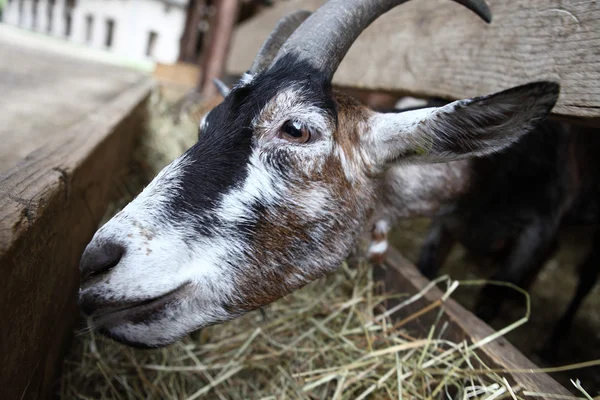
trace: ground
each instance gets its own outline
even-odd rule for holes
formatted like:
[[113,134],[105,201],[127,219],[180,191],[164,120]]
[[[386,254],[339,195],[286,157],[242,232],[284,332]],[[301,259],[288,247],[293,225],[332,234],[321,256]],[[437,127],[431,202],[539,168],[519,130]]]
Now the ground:
[[[571,229],[562,233],[560,250],[546,265],[531,289],[531,317],[527,324],[508,334],[507,338],[532,361],[541,367],[547,367],[571,364],[600,358],[600,285],[597,285],[587,298],[577,315],[569,338],[560,349],[559,358],[553,362],[547,361],[538,354],[539,347],[547,337],[570,301],[577,283],[575,265],[587,252],[590,238],[586,229]],[[429,220],[419,219],[401,222],[392,233],[391,241],[405,256],[415,263],[418,259],[420,248],[429,224]],[[475,279],[489,276],[490,271],[476,265],[458,244],[450,254],[444,267],[440,272],[458,280]],[[579,378],[592,395],[600,395],[600,367],[550,374],[569,390],[573,389],[570,379]],[[500,329],[521,318],[524,313],[524,308],[521,304],[508,303],[504,305],[500,318],[491,323],[493,328]],[[451,296],[472,311],[477,289],[461,288]]]

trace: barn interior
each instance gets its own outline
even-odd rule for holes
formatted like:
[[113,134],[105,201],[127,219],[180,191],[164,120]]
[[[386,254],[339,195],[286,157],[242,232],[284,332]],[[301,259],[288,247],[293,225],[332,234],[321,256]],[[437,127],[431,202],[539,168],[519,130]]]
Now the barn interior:
[[[470,285],[475,280],[490,280],[498,269],[459,245],[454,247],[439,274],[464,283],[453,291],[447,304],[436,303],[447,289],[446,281],[440,281],[441,292],[423,292],[415,304],[382,323],[388,335],[382,343],[372,340],[367,328],[362,337],[339,339],[332,331],[342,330],[344,322],[327,325],[329,316],[348,301],[358,301],[357,292],[365,291],[355,317],[347,316],[353,329],[364,329],[378,314],[421,291],[431,282],[420,275],[415,277],[419,256],[432,220],[426,218],[399,221],[388,238],[396,256],[386,260],[387,268],[370,265],[360,250],[338,272],[241,320],[190,334],[179,344],[164,350],[133,351],[88,331],[77,307],[79,258],[96,229],[133,199],[165,165],[177,157],[197,141],[198,123],[204,115],[223,100],[212,80],[219,78],[229,85],[235,84],[279,19],[298,8],[316,10],[324,1],[191,1],[187,4],[178,60],[174,63],[146,62],[139,64],[24,28],[0,23],[0,264],[9,276],[0,283],[0,315],[8,321],[1,329],[3,366],[0,387],[9,398],[388,398],[397,394],[398,357],[408,354],[417,342],[445,332],[455,343],[477,343],[477,339],[502,331],[526,315],[526,301],[519,295],[506,301],[496,318],[486,323],[473,316],[482,284]],[[334,77],[333,86],[375,109],[389,109],[410,99],[451,100],[488,94],[538,79],[559,80],[562,92],[550,118],[557,123],[597,128],[600,120],[600,62],[597,61],[599,14],[595,1],[582,1],[566,5],[559,1],[518,3],[488,0],[495,21],[488,25],[446,0],[413,1],[381,17],[356,40]],[[476,398],[595,398],[600,395],[600,284],[587,295],[574,318],[569,334],[551,357],[541,348],[571,301],[578,285],[578,267],[592,248],[596,225],[570,226],[560,230],[558,247],[528,287],[531,311],[526,323],[505,333],[488,347],[462,356],[496,371],[485,392],[472,394]],[[278,353],[276,340],[293,348],[296,332],[318,332],[301,342],[314,353],[314,366],[310,358],[300,358],[300,350]],[[426,375],[413,379],[425,388],[422,399],[442,395],[440,380]],[[383,350],[381,365],[368,364],[358,372],[341,368]],[[319,348],[342,346],[336,339],[361,351],[320,353]],[[423,348],[411,369],[428,362],[436,353]],[[325,292],[308,315],[303,305]],[[403,353],[386,352],[389,347],[404,345]],[[335,375],[318,370],[336,365]],[[269,377],[277,376],[277,385],[269,386]],[[407,384],[408,396],[420,399]],[[272,353],[275,361],[259,359]],[[584,392],[572,382],[580,379]],[[217,356],[233,357],[230,364]],[[401,325],[388,331],[387,323]]]

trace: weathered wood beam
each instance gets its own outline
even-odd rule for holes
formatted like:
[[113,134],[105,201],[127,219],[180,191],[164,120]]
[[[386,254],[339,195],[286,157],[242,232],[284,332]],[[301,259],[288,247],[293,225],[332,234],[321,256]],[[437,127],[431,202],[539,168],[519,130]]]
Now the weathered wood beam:
[[[535,80],[548,79],[560,82],[562,86],[561,95],[553,113],[558,116],[600,123],[600,7],[597,1],[585,0],[534,0],[522,1],[488,0],[494,19],[489,26],[461,6],[448,0],[414,0],[391,11],[379,19],[359,37],[342,63],[334,78],[336,85],[362,89],[379,90],[422,97],[433,96],[454,99],[483,95]],[[280,3],[243,25],[235,32],[227,68],[231,74],[242,74],[251,64],[253,57],[280,17],[298,9],[315,10],[324,0],[292,0]]]
[[189,0],[186,12],[186,18],[182,35],[180,39],[180,47],[178,59],[179,62],[194,64],[198,62],[196,53],[198,42],[198,27],[202,17],[202,12],[206,7],[205,0]]
[[131,159],[135,136],[144,129],[145,101],[150,93],[151,82],[145,77],[127,90],[98,109],[39,150],[32,153],[12,169],[0,174],[0,314],[0,390],[3,399],[48,398],[62,363],[62,357],[77,314],[76,297],[79,280],[78,267],[80,256],[96,229],[109,201],[115,178]]
[[207,39],[207,45],[204,51],[201,76],[198,89],[203,98],[210,98],[217,94],[217,90],[213,82],[213,78],[221,78],[225,69],[226,62],[229,52],[233,29],[238,15],[239,4],[239,0],[220,0],[215,3],[217,9],[216,15],[212,18]]
[[[374,278],[383,285],[383,292],[388,293],[406,293],[410,295],[418,293],[430,282],[407,260],[395,248],[390,248],[385,266],[374,268]],[[486,338],[495,333],[493,329],[451,298],[443,302],[444,316],[438,326],[445,322],[449,323],[444,336],[457,343],[466,340],[470,343]],[[479,354],[489,367],[510,370],[535,370],[539,368],[503,337],[501,337],[479,348]],[[527,390],[542,393],[571,396],[570,392],[545,373],[528,373],[510,372],[505,375]],[[443,294],[439,288],[435,287],[430,290],[418,301],[405,307],[399,315],[394,315],[395,319],[400,320],[409,316],[440,299]],[[420,332],[428,332],[432,324],[436,322],[437,312],[433,311],[422,315],[406,324],[404,328],[414,329]],[[392,308],[398,301],[388,301],[387,308]]]

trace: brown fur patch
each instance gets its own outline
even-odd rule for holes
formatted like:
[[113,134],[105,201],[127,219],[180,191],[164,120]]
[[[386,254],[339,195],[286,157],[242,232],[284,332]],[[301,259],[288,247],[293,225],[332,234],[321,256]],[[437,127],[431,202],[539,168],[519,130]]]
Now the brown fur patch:
[[[251,248],[255,251],[249,256],[251,260],[236,279],[236,286],[243,289],[241,298],[235,300],[231,310],[235,312],[252,310],[270,303],[331,271],[338,266],[332,259],[342,261],[368,217],[375,203],[373,187],[364,179],[358,179],[365,184],[349,182],[340,158],[335,152],[327,155],[318,168],[308,172],[302,165],[302,161],[290,156],[289,167],[298,172],[288,178],[286,201],[279,205],[269,207],[261,212],[252,231]],[[334,145],[343,151],[347,162],[360,163],[355,157],[361,136],[366,130],[371,111],[349,96],[340,92],[334,92],[338,113],[338,124],[333,134]],[[322,205],[326,212],[316,215],[303,214],[301,207],[316,186],[327,191],[331,200]],[[272,118],[273,108],[268,106],[262,110],[261,119],[268,120]]]
[[373,112],[353,98],[339,91],[333,91],[334,98],[337,105],[338,113],[338,124],[337,128],[334,132],[334,140],[341,148],[349,159],[352,159],[356,148],[360,142],[360,138],[368,129],[367,123],[369,118]]
[[259,219],[253,238],[253,247],[257,251],[252,255],[256,264],[248,267],[242,279],[242,287],[253,288],[244,294],[242,308],[251,310],[270,303],[286,295],[295,288],[290,287],[291,277],[296,274],[305,275],[294,263],[294,241],[305,242],[310,241],[307,231],[307,224],[285,205],[274,210],[272,215],[263,214]]
[[[256,250],[252,256],[254,263],[245,267],[244,273],[237,282],[240,287],[253,288],[244,292],[244,298],[235,306],[245,310],[255,309],[278,299],[331,271],[338,265],[330,266],[321,260],[320,252],[325,252],[327,256],[334,254],[342,254],[346,251],[344,241],[339,237],[354,234],[357,229],[355,219],[366,220],[365,204],[370,203],[368,192],[364,193],[351,185],[346,179],[340,161],[333,156],[329,156],[320,172],[315,172],[310,176],[290,182],[289,203],[272,207],[262,212],[254,229],[251,247]],[[312,190],[312,185],[323,185],[329,190],[332,201],[325,205],[327,213],[317,217],[310,217],[303,215],[296,205]],[[325,232],[317,238],[311,236],[315,228]]]
[[[309,179],[293,182],[288,204],[283,204],[266,210],[260,215],[253,237],[253,248],[258,250],[253,256],[258,265],[248,270],[243,280],[245,285],[259,289],[247,294],[244,306],[253,309],[278,299],[309,282],[320,277],[328,270],[327,266],[301,269],[298,264],[307,262],[306,258],[315,255],[314,264],[319,264],[319,250],[326,248],[336,248],[337,232],[344,233],[348,229],[344,210],[354,210],[357,206],[355,199],[349,199],[349,187],[341,171],[341,166],[333,160],[328,160],[329,167],[323,169],[326,173],[316,173]],[[304,215],[295,205],[309,193],[314,182],[320,184],[325,182],[332,194],[332,204],[326,205],[329,213],[321,217],[311,218]],[[332,233],[318,239],[312,237],[312,233],[316,228],[325,228]],[[315,248],[314,252],[309,252],[309,248]]]

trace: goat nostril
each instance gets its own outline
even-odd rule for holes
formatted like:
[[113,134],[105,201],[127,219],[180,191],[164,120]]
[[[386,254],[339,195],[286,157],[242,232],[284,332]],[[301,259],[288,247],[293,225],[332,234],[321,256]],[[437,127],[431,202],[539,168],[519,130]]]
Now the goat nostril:
[[108,271],[116,266],[121,259],[126,249],[120,244],[112,242],[107,242],[102,245],[90,246],[85,250],[80,263],[80,269],[83,282],[84,281],[91,277]]

